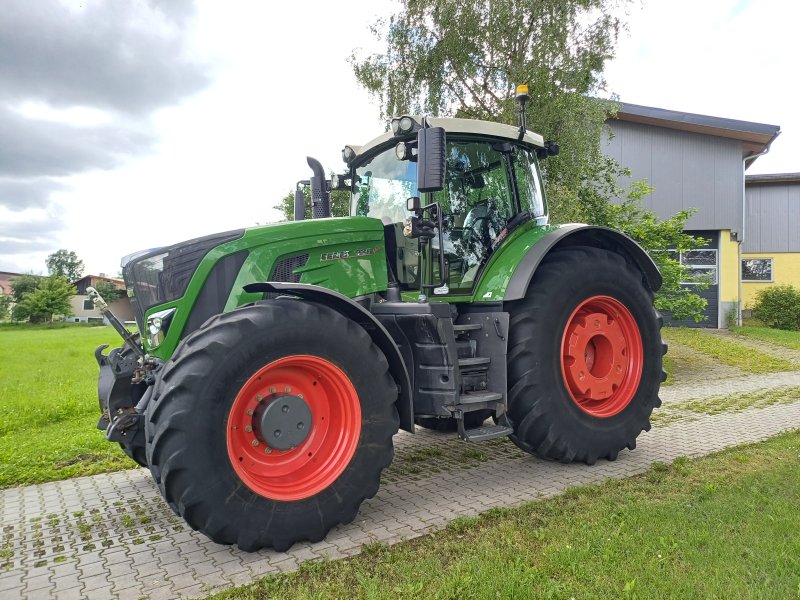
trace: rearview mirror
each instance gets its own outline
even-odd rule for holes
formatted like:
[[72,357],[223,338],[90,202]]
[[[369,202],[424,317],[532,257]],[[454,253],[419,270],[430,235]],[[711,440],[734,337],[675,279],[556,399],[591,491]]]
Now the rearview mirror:
[[421,128],[418,132],[417,145],[418,151],[417,186],[419,192],[435,192],[443,189],[446,169],[446,139],[445,130],[440,127]]
[[407,199],[407,211],[417,213],[421,208],[421,202],[419,197],[411,197]]

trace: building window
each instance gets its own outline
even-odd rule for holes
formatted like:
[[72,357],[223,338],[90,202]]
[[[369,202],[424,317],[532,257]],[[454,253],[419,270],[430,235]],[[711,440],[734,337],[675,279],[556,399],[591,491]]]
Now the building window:
[[753,259],[743,259],[741,265],[741,277],[743,282],[773,282],[773,258],[755,258]]
[[710,285],[717,285],[718,281],[717,273],[718,269],[717,260],[717,249],[699,249],[680,253],[680,263],[689,270],[692,277],[689,281],[683,281],[682,284],[696,284],[701,282],[706,282]]
[[95,310],[94,309],[94,305],[91,299],[84,299],[83,302],[83,309],[87,311]]

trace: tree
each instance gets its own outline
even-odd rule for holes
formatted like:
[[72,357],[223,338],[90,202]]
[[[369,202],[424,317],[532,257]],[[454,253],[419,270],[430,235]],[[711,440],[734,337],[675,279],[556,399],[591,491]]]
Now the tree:
[[15,303],[21,302],[24,297],[38,287],[43,278],[41,275],[27,274],[20,275],[11,279],[12,293]]
[[[341,217],[350,215],[350,205],[351,195],[348,190],[333,190],[331,193],[331,214],[335,217]],[[283,214],[285,220],[289,221],[294,220],[294,192],[289,192],[278,204],[272,207]],[[303,190],[305,202],[305,218],[309,220],[312,216],[311,195],[309,186],[304,186]]]
[[74,281],[78,279],[83,275],[84,265],[83,261],[79,259],[74,251],[68,251],[64,249],[60,249],[47,257],[46,264],[49,274],[57,277],[61,277],[65,278],[69,281]]
[[123,296],[124,290],[120,290],[114,283],[107,281],[99,280],[94,286],[97,291],[104,300],[109,304]]
[[13,301],[13,295],[0,294],[0,321],[7,319],[9,315],[9,309]]
[[604,66],[614,55],[618,35],[625,25],[617,15],[628,4],[628,0],[506,0],[454,2],[447,0],[402,0],[400,11],[387,20],[377,21],[372,32],[386,42],[385,52],[365,57],[350,56],[356,79],[380,101],[382,116],[423,113],[481,119],[518,124],[518,110],[513,99],[516,84],[529,85],[528,128],[560,143],[561,153],[542,162],[551,220],[557,223],[577,221],[616,227],[636,238],[665,270],[665,283],[656,300],[658,308],[672,312],[674,317],[701,319],[704,300],[680,286],[689,274],[667,250],[690,249],[699,244],[681,231],[691,213],[683,212],[663,222],[640,205],[646,186],[622,190],[617,182],[628,172],[602,153],[602,141],[606,120],[616,112],[616,102],[597,98],[605,91]]
[[27,293],[14,309],[17,316],[24,316],[31,320],[44,320],[51,323],[54,315],[68,316],[72,313],[70,301],[72,296],[76,294],[76,289],[64,277],[53,276],[42,278],[37,288],[31,292]]

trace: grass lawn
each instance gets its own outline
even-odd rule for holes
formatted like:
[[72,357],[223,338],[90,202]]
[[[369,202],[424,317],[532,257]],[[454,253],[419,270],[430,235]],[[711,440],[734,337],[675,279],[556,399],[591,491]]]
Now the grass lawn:
[[793,349],[800,350],[800,331],[791,331],[775,329],[764,327],[746,326],[732,328],[731,330],[734,334],[769,342]]
[[96,391],[98,368],[93,353],[96,346],[105,342],[113,347],[121,345],[121,337],[110,327],[71,326],[51,328],[44,326],[2,325],[0,329],[0,487],[35,483],[134,467],[135,463],[126,457],[118,445],[107,442],[102,432],[95,429],[99,414]]
[[797,368],[790,362],[759,351],[751,347],[742,345],[730,339],[703,332],[697,329],[677,327],[664,327],[662,331],[662,337],[669,342],[678,343],[698,351],[724,363],[750,373],[764,373],[793,370]]
[[736,448],[698,460],[678,459],[671,465],[659,464],[642,476],[571,490],[561,497],[530,503],[514,510],[492,510],[480,517],[454,520],[443,531],[390,547],[377,545],[367,546],[360,556],[340,561],[305,563],[299,572],[268,577],[254,584],[218,594],[212,598],[440,598],[445,599],[521,598],[798,598],[800,594],[800,512],[796,511],[800,490],[800,433],[792,432],[758,444]]

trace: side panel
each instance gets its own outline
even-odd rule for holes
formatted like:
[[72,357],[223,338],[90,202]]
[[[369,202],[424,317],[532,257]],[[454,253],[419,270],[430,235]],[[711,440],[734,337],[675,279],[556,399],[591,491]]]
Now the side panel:
[[473,302],[498,302],[503,300],[506,295],[506,290],[519,264],[532,248],[538,244],[549,232],[558,231],[559,227],[546,225],[542,226],[537,225],[532,220],[518,228],[503,242],[498,250],[493,254],[483,272],[473,295],[469,300]]
[[231,255],[246,252],[246,257],[226,293],[223,304],[225,313],[244,304],[262,299],[263,293],[245,293],[244,286],[250,283],[269,280],[276,262],[281,259],[306,254],[308,258],[302,267],[294,270],[300,275],[300,282],[328,288],[350,297],[381,291],[387,288],[387,275],[382,222],[364,216],[339,219],[321,219],[264,226],[246,230],[242,237],[211,249],[198,265],[183,296],[175,301],[149,308],[145,316],[166,308],[177,308],[166,337],[158,348],[146,348],[153,355],[167,361],[188,331],[187,326],[198,301],[208,295],[203,293],[206,284],[215,285],[210,276],[218,263]]

